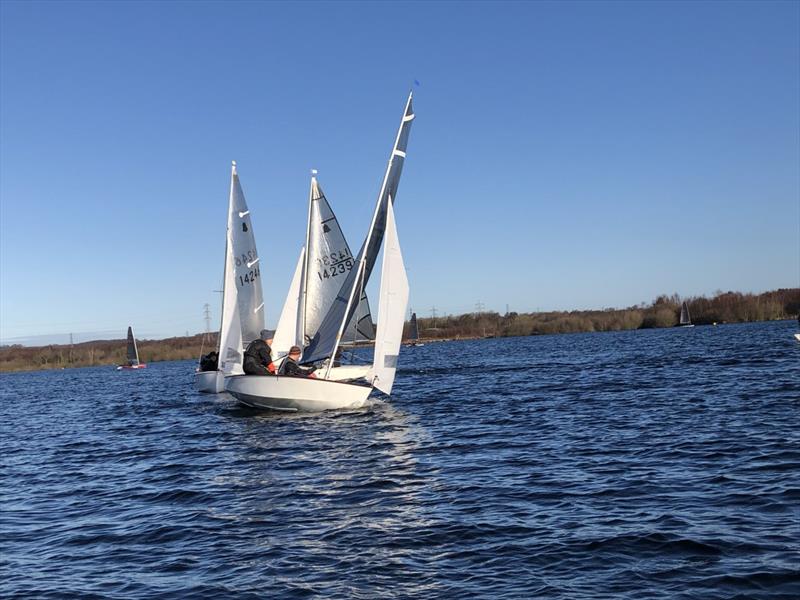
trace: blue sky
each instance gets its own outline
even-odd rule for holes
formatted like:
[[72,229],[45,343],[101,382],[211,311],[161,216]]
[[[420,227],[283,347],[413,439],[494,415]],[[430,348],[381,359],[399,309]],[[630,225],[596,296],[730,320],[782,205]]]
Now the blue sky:
[[355,250],[364,237],[409,87],[415,79],[415,120],[395,210],[411,286],[411,305],[422,315],[469,312],[478,301],[497,311],[622,307],[650,300],[660,293],[711,294],[716,290],[761,291],[800,284],[800,2],[487,3],[5,2],[0,3],[0,340],[43,340],[34,336],[122,337],[131,323],[140,337],[160,337],[204,330],[203,304],[209,302],[217,323],[230,160],[237,160],[259,245],[268,322],[276,322],[304,234],[309,171],[313,167]]

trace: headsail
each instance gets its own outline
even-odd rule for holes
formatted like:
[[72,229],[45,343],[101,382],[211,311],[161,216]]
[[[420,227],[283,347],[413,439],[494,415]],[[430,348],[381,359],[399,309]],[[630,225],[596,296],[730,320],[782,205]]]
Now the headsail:
[[[346,280],[348,274],[355,263],[355,259],[340,227],[339,223],[317,181],[312,175],[310,195],[308,230],[308,253],[302,303],[301,327],[305,338],[304,343],[313,339]],[[362,295],[358,308],[346,329],[347,341],[374,340],[375,333],[366,293]]]
[[140,363],[139,359],[138,350],[133,332],[130,325],[127,332],[127,359],[129,365],[137,365]]
[[386,224],[386,239],[382,263],[378,318],[373,365],[367,379],[372,381],[373,386],[387,394],[391,394],[402,338],[404,319],[409,293],[409,287],[396,229],[393,209],[390,202],[387,209]]
[[402,119],[387,167],[369,230],[355,263],[358,267],[350,269],[344,283],[305,352],[303,362],[312,362],[330,357],[334,354],[349,322],[356,310],[358,302],[366,287],[382,243],[386,226],[388,206],[395,198],[406,154],[406,148],[414,115],[412,105],[412,94],[409,94]]
[[220,340],[218,364],[221,371],[228,375],[243,374],[243,355],[242,328],[239,305],[237,298],[237,284],[235,280],[235,266],[229,229],[228,233],[223,297],[222,323],[220,333]]
[[286,355],[291,347],[295,345],[302,347],[300,325],[300,310],[301,283],[305,258],[305,248],[302,248],[284,305],[278,323],[272,345],[273,359],[277,364],[277,359]]
[[680,318],[680,325],[686,325],[691,324],[691,320],[688,305],[686,301],[683,301],[681,309]]
[[229,242],[232,249],[234,282],[241,323],[242,342],[246,343],[258,338],[265,321],[263,296],[260,275],[260,265],[250,215],[239,180],[235,162],[232,166],[232,173],[228,220]]

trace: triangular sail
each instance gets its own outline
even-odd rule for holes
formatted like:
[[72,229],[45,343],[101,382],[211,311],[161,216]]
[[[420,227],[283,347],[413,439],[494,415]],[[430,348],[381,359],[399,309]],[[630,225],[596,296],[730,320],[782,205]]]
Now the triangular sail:
[[302,347],[300,325],[300,305],[301,285],[305,255],[305,248],[302,248],[288,293],[282,309],[272,344],[273,359],[276,363],[279,358],[285,356],[291,347],[295,345]]
[[372,381],[373,386],[387,394],[390,394],[395,376],[402,339],[403,327],[409,293],[409,286],[399,243],[392,207],[390,203],[387,210],[385,243],[382,264],[378,315],[373,366],[367,378]]
[[680,324],[683,325],[691,324],[691,320],[688,305],[686,301],[683,301],[681,309],[680,320]]
[[387,217],[388,205],[395,198],[406,154],[406,148],[414,115],[412,105],[412,94],[409,94],[402,119],[387,167],[369,230],[355,262],[356,268],[351,268],[343,285],[306,350],[303,361],[312,362],[333,356],[347,326],[358,305],[358,301],[364,292],[382,244]]
[[130,325],[127,332],[127,360],[130,365],[137,365],[140,363],[139,359],[138,350],[133,332]]
[[419,332],[418,327],[417,316],[415,312],[411,314],[410,324],[409,339],[413,341],[419,341]]
[[242,341],[246,343],[258,338],[265,321],[260,266],[250,215],[240,183],[235,163],[233,163],[232,169],[231,192],[229,206],[228,226],[233,259],[233,279],[236,290],[236,296],[240,314]]
[[[303,299],[303,310],[302,327],[306,341],[310,341],[316,335],[323,320],[334,302],[355,262],[354,258],[336,217],[318,183],[316,177],[312,177],[311,184],[308,230],[308,256]],[[348,341],[373,340],[375,335],[367,295],[363,294],[358,309],[348,325],[346,332]]]
[[235,265],[229,231],[227,246],[223,297],[222,324],[220,334],[220,341],[218,362],[219,368],[226,375],[235,375],[243,373],[243,354],[242,331],[239,306],[237,299],[237,285],[235,279]]

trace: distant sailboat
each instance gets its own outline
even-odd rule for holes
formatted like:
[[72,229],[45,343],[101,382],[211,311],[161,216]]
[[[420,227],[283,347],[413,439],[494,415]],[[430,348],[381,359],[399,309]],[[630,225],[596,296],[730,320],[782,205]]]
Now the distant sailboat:
[[419,333],[417,317],[415,312],[411,315],[409,327],[409,336],[407,341],[407,345],[412,346],[424,346],[424,344],[419,342]]
[[693,327],[695,326],[691,323],[691,319],[687,302],[683,301],[681,308],[679,327]]
[[[406,148],[413,118],[412,99],[409,95],[367,235],[357,257],[345,275],[345,279],[303,355],[302,363],[327,361],[315,378],[250,376],[244,375],[227,378],[224,387],[241,402],[254,407],[289,411],[316,411],[364,406],[373,388],[390,395],[396,370],[408,295],[408,284],[394,220],[393,206],[406,153]],[[366,377],[359,382],[333,380],[334,358],[349,326],[360,305],[366,285],[383,244],[384,252],[381,273],[380,294],[373,363]],[[298,263],[293,284],[299,290],[302,271]],[[301,253],[300,262],[309,260]],[[289,312],[294,301],[290,297]]]
[[140,362],[137,344],[131,327],[129,325],[127,333],[127,364],[118,366],[116,370],[130,370],[146,368],[146,363]]
[[219,338],[217,365],[215,369],[199,370],[195,373],[195,385],[199,392],[216,393],[224,391],[224,377],[243,373],[243,349],[246,344],[257,338],[264,327],[264,305],[260,274],[260,267],[250,215],[241,186],[234,160],[232,164],[227,226],[222,303],[222,314]]

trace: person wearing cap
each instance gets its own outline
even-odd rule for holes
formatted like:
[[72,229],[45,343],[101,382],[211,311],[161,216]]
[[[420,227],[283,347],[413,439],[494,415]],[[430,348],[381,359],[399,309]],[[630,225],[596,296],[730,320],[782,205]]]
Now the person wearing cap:
[[271,344],[273,340],[273,332],[265,329],[260,332],[260,339],[253,340],[248,346],[244,355],[244,362],[243,367],[245,374],[252,375],[266,375],[275,374],[275,369],[271,355]]
[[281,365],[279,375],[299,377],[315,378],[314,372],[316,368],[312,366],[307,368],[299,365],[297,361],[300,359],[302,351],[299,346],[292,346],[286,358]]

